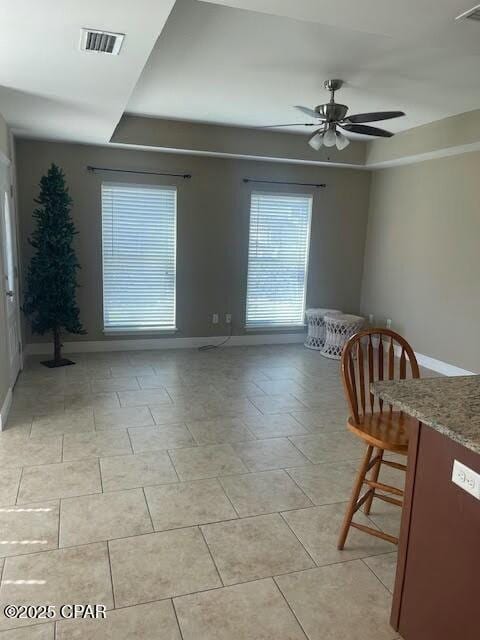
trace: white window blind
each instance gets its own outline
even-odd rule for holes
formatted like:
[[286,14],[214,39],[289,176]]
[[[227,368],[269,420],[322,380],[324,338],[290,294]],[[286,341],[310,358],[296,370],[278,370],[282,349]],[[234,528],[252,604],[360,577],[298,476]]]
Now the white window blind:
[[278,326],[292,326],[304,324],[306,281],[310,235],[312,200],[311,195],[279,194],[253,192],[251,198],[246,320],[247,327]]
[[169,329],[175,329],[176,245],[176,188],[112,183],[102,183],[103,284],[104,306],[104,326],[106,331],[139,331]]

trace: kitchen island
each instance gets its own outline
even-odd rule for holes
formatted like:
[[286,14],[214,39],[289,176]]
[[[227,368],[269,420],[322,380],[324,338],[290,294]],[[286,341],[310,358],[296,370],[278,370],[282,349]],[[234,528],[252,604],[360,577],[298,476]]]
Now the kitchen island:
[[[376,382],[371,387],[375,395],[419,420],[410,438],[407,473],[397,569],[391,617],[391,624],[407,640],[479,640],[480,634],[480,489],[480,456],[480,376],[469,376]],[[455,467],[455,484],[452,477],[455,460],[466,467]]]

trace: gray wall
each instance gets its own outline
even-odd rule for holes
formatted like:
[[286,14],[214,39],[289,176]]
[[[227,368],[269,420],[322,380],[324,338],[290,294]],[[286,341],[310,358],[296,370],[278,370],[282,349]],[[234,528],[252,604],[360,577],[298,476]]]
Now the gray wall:
[[306,142],[306,137],[284,131],[220,125],[205,123],[180,121],[130,115],[124,114],[119,122],[111,139],[115,143],[144,146],[159,149],[165,152],[208,152],[259,160],[281,159],[285,161],[304,161],[333,163],[363,167],[365,162],[367,143],[356,139],[345,149],[340,151],[333,147],[323,147],[318,151],[313,150]]
[[364,314],[374,313],[379,322],[390,316],[394,328],[401,332],[411,343],[415,351],[475,372],[480,372],[480,341],[477,334],[480,320],[480,153],[476,152],[374,172],[372,179],[361,308]]
[[[65,172],[74,202],[73,216],[78,229],[77,252],[82,268],[78,295],[82,319],[89,335],[76,337],[81,340],[103,340],[102,325],[102,285],[100,188],[102,179],[111,180],[113,174],[92,174],[85,171],[88,164],[111,167],[190,172],[194,175],[190,181],[177,180],[178,198],[177,325],[179,329],[178,336],[203,336],[224,334],[227,328],[211,326],[210,320],[212,312],[233,313],[234,334],[243,334],[247,264],[249,195],[253,185],[242,183],[243,176],[305,182],[327,182],[326,190],[315,189],[307,299],[308,306],[332,306],[358,313],[359,305],[368,204],[370,173],[360,170],[169,154],[18,139],[16,148],[23,266],[28,262],[31,250],[26,240],[32,229],[33,198],[37,195],[39,180],[52,161],[61,166]],[[171,184],[172,179],[134,175],[122,178],[122,174],[115,174],[115,180]],[[41,337],[27,335],[27,343],[40,341]],[[290,187],[286,190],[306,190]]]
[[419,160],[428,160],[434,154],[453,155],[452,150],[458,153],[471,152],[479,149],[480,133],[480,109],[477,109],[438,120],[400,132],[390,138],[374,138],[367,143],[366,166],[374,166],[378,163],[396,161],[407,158],[412,162],[415,157]]

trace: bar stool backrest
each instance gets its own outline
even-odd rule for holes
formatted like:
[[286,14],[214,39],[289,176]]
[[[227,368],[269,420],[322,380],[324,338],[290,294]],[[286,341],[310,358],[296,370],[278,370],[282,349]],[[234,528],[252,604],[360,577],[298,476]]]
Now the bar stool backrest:
[[[418,363],[413,350],[404,338],[392,330],[381,328],[373,328],[358,332],[347,341],[344,347],[341,359],[341,366],[343,382],[352,417],[356,424],[361,424],[366,415],[384,411],[384,402],[373,395],[370,390],[370,384],[377,381],[412,378],[420,378]],[[389,411],[392,412],[392,406],[388,404]]]

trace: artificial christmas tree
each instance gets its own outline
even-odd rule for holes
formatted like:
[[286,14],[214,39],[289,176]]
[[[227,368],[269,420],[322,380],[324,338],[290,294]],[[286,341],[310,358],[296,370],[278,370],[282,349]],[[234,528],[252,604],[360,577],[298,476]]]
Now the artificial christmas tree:
[[61,331],[77,334],[86,334],[81,324],[76,299],[77,280],[75,275],[80,267],[72,245],[77,232],[70,215],[72,201],[66,187],[64,174],[60,168],[52,164],[46,176],[41,177],[39,198],[34,201],[39,205],[32,214],[38,223],[29,241],[35,252],[31,260],[27,274],[23,310],[30,320],[33,333],[43,334],[52,331],[54,346],[54,360],[42,362],[49,367],[58,367],[75,363],[61,357]]

